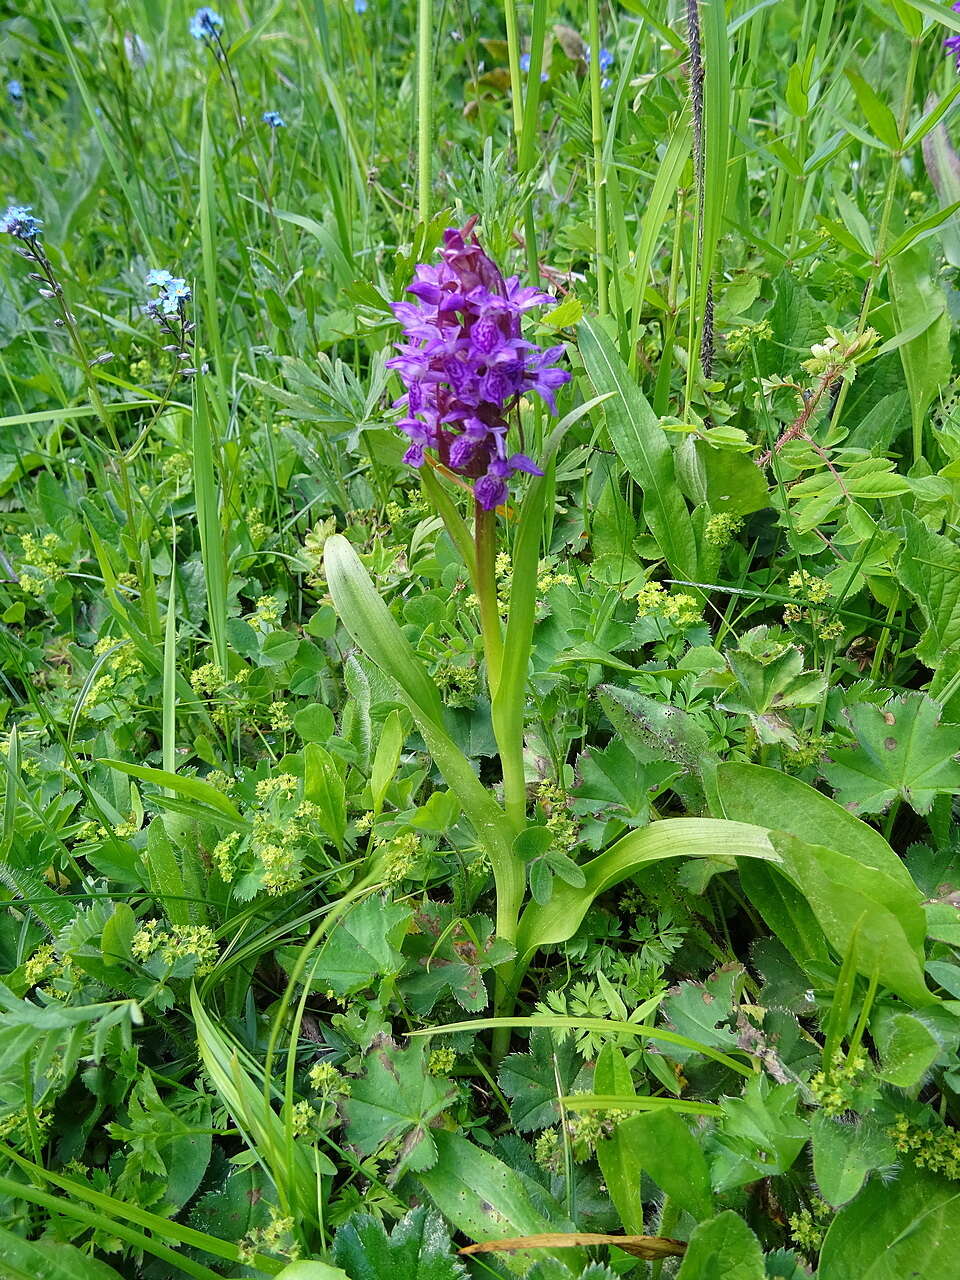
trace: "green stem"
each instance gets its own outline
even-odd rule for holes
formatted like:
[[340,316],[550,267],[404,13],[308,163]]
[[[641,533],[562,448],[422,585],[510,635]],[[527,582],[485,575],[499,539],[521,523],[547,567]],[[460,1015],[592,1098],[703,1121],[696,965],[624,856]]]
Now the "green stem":
[[[517,718],[515,707],[504,707],[499,694],[503,662],[503,639],[496,580],[497,525],[495,511],[486,511],[477,504],[475,510],[475,586],[479,603],[494,732],[500,757],[504,791],[504,806],[509,825],[515,834],[526,824],[526,791],[523,758],[522,714]],[[525,884],[524,868],[514,856],[508,863],[494,868],[496,888],[496,935],[512,943],[516,940]],[[514,965],[510,962],[499,969],[496,975],[494,1005],[496,1016],[505,1017],[512,1013],[515,996]],[[499,1028],[494,1031],[492,1050],[494,1064],[499,1062],[508,1049],[510,1028]]]
[[476,574],[475,585],[479,603],[482,635],[487,669],[487,680],[491,701],[495,698],[499,684],[503,657],[503,641],[496,578],[496,550],[497,536],[495,511],[484,510],[478,503],[475,508],[475,520],[474,529]]
[[418,200],[420,221],[425,225],[429,220],[431,208],[432,173],[432,75],[433,8],[432,0],[419,0],[418,7]]
[[591,53],[589,71],[591,106],[593,159],[593,188],[596,235],[595,239],[598,300],[598,314],[603,315],[608,313],[607,227],[607,216],[605,196],[605,176],[603,154],[603,118],[601,88],[599,0],[589,0],[589,37]]

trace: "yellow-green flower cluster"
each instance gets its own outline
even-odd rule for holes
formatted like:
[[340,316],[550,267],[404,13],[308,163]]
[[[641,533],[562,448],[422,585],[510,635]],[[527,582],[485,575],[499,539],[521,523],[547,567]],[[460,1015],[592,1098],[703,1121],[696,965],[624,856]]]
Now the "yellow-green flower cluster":
[[407,832],[376,845],[376,852],[380,865],[380,873],[383,880],[390,884],[400,883],[411,874],[422,848],[420,839],[414,832]]
[[89,691],[85,700],[86,705],[94,706],[115,691],[120,681],[127,677],[140,674],[143,670],[143,665],[137,655],[132,642],[111,637],[101,637],[95,644],[92,651],[96,658],[113,650],[102,666],[100,674]]
[[567,851],[575,847],[579,840],[579,828],[571,813],[567,796],[562,787],[546,779],[538,785],[536,792],[537,804],[543,816],[543,824],[552,833],[555,846],[558,850]]
[[831,621],[818,625],[816,629],[818,637],[822,640],[827,641],[833,641],[842,638],[845,632],[845,626],[841,620],[838,618]]
[[129,817],[113,826],[113,834],[121,838],[127,838],[136,834],[140,831],[142,824],[142,817],[138,818],[136,814],[131,813]]
[[[250,668],[241,666],[229,677],[224,674],[216,662],[207,662],[199,666],[191,673],[190,680],[191,685],[198,696],[213,698],[218,697],[230,686],[241,686],[248,680],[250,675]],[[217,708],[214,714],[214,718],[222,718],[222,708]]]
[[282,614],[282,607],[273,595],[265,595],[258,598],[253,612],[248,619],[251,626],[263,632],[268,632],[272,630],[279,624]]
[[262,884],[267,893],[272,896],[279,896],[295,888],[300,883],[300,867],[299,850],[287,844],[266,843],[255,845],[262,869]]
[[293,1217],[281,1216],[279,1210],[270,1207],[271,1221],[267,1226],[253,1229],[239,1242],[238,1255],[240,1263],[245,1266],[253,1266],[257,1253],[275,1253],[282,1252],[288,1259],[295,1260],[299,1257],[299,1247],[294,1243],[284,1244],[292,1235],[294,1228]]
[[308,1076],[311,1086],[317,1093],[326,1098],[349,1095],[351,1091],[351,1084],[333,1064],[321,1061],[315,1064],[309,1071]]
[[827,1071],[819,1071],[812,1076],[809,1083],[811,1092],[818,1103],[828,1115],[837,1116],[852,1108],[868,1067],[868,1059],[864,1050],[858,1047],[845,1059],[842,1051],[838,1049]]
[[267,537],[271,528],[263,521],[261,508],[251,508],[247,516],[247,531],[252,543],[259,546]]
[[323,586],[326,582],[323,561],[323,555],[326,540],[336,532],[336,517],[329,517],[316,525],[305,537],[302,549],[302,558],[308,568],[308,583],[312,586]]
[[281,772],[258,781],[255,788],[257,798],[261,803],[265,803],[275,796],[289,797],[296,793],[298,786],[298,779],[293,775]]
[[728,545],[743,526],[743,519],[730,513],[722,512],[713,515],[708,519],[704,533],[705,540],[708,544],[718,547],[723,547]]
[[292,720],[287,710],[287,702],[281,699],[273,701],[270,706],[268,716],[271,729],[277,732],[286,732],[291,730],[293,726]]
[[212,860],[223,881],[227,883],[232,882],[236,872],[236,864],[235,860],[238,846],[241,838],[239,831],[232,831],[221,840],[217,844],[212,851]]
[[841,638],[845,632],[845,626],[839,618],[823,619],[821,608],[829,599],[831,592],[830,584],[825,580],[803,569],[790,575],[788,585],[791,591],[798,596],[798,602],[787,605],[782,619],[788,624],[803,621],[809,622],[821,640],[829,641]]
[[55,553],[59,548],[59,541],[55,534],[49,533],[38,539],[29,533],[24,532],[20,536],[24,563],[20,566],[19,577],[19,584],[24,591],[36,597],[40,595],[47,584],[61,580],[67,571],[57,558]]
[[441,662],[434,673],[434,680],[446,705],[452,708],[469,708],[475,706],[479,690],[479,680],[477,668],[472,665],[463,665],[453,662]]
[[422,495],[410,494],[406,506],[394,501],[388,502],[385,509],[385,515],[388,527],[395,527],[411,517],[420,517],[429,514],[429,505]]
[[443,1077],[448,1076],[455,1066],[457,1055],[453,1048],[443,1047],[432,1051],[429,1058],[428,1068],[430,1075]]
[[538,566],[537,589],[539,593],[544,594],[553,587],[559,585],[574,587],[576,579],[571,575],[561,572],[556,572],[548,560],[541,560]]
[[299,884],[301,877],[302,845],[312,837],[308,823],[318,817],[317,807],[311,802],[301,801],[291,818],[278,811],[297,794],[300,784],[298,779],[287,773],[278,773],[259,781],[256,786],[257,799],[263,807],[253,815],[251,844],[262,870],[262,884],[267,893],[274,896],[287,892]]
[[802,1208],[796,1213],[789,1216],[788,1221],[792,1239],[799,1249],[807,1256],[814,1256],[822,1246],[825,1231],[832,1213],[830,1206],[820,1199],[815,1197],[810,1208]]
[[[0,1119],[0,1139],[15,1147],[21,1147],[31,1141],[32,1133],[31,1118],[24,1107],[7,1115]],[[53,1115],[41,1109],[33,1111],[32,1120],[41,1141],[45,1141],[47,1132],[53,1120]]]
[[637,595],[637,619],[655,616],[670,622],[679,627],[686,627],[702,621],[702,613],[695,598],[685,593],[667,593],[662,583],[650,580],[641,587]]
[[305,1100],[294,1102],[291,1113],[291,1126],[294,1136],[303,1136],[309,1132],[317,1113],[309,1101]]
[[560,1173],[563,1162],[563,1153],[559,1131],[555,1127],[544,1131],[537,1139],[534,1146],[534,1159],[538,1166],[550,1172]]
[[131,952],[135,959],[144,962],[157,953],[167,964],[172,965],[181,960],[194,960],[197,977],[213,971],[219,956],[219,949],[214,932],[208,926],[172,924],[162,928],[158,920],[150,919],[143,922],[141,929],[135,934],[131,942]]
[[889,1136],[893,1139],[898,1152],[909,1157],[917,1166],[940,1174],[951,1180],[960,1180],[960,1132],[942,1125],[928,1128],[912,1122],[902,1113],[888,1131]]
[[733,330],[726,337],[726,344],[728,352],[733,355],[740,354],[754,344],[773,339],[773,331],[771,323],[767,318],[762,321]]
[[793,593],[812,605],[823,604],[829,597],[831,593],[830,583],[804,569],[791,574],[788,579],[788,586]]
[[28,986],[34,986],[53,976],[57,976],[63,972],[63,967],[53,947],[48,944],[40,947],[26,960],[24,967],[24,979]]
[[800,769],[810,767],[818,762],[829,746],[829,739],[823,735],[817,735],[807,738],[798,735],[796,747],[786,753],[786,757],[792,767]]
[[213,661],[199,665],[190,675],[190,683],[195,692],[199,695],[215,696],[222,691],[226,683],[225,677],[218,664]]

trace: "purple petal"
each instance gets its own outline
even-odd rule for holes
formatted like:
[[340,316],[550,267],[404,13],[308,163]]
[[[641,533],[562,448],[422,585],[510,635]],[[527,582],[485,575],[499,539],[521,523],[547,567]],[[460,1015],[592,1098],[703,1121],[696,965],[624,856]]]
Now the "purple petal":
[[509,466],[515,471],[520,471],[537,476],[543,476],[544,472],[526,455],[517,453],[512,455],[509,459]]

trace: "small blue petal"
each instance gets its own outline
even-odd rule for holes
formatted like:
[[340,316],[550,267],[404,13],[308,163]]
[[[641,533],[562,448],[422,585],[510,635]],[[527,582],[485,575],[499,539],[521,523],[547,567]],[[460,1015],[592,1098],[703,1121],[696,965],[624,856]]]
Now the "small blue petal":
[[216,37],[223,28],[224,23],[221,15],[208,6],[201,6],[190,20],[189,27],[190,34],[197,40],[203,40]]
[[30,206],[16,206],[10,205],[0,219],[0,233],[9,234],[21,239],[35,239],[39,234],[42,227],[42,221],[32,216],[30,212]]

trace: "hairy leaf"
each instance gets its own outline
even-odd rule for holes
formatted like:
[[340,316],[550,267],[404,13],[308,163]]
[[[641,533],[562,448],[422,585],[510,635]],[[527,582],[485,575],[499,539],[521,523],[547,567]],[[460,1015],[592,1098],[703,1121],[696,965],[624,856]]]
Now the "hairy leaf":
[[382,1222],[368,1214],[355,1214],[337,1231],[332,1252],[333,1258],[351,1280],[458,1280],[466,1275],[466,1267],[452,1254],[449,1234],[439,1213],[420,1205],[408,1213],[395,1225],[389,1235]]

